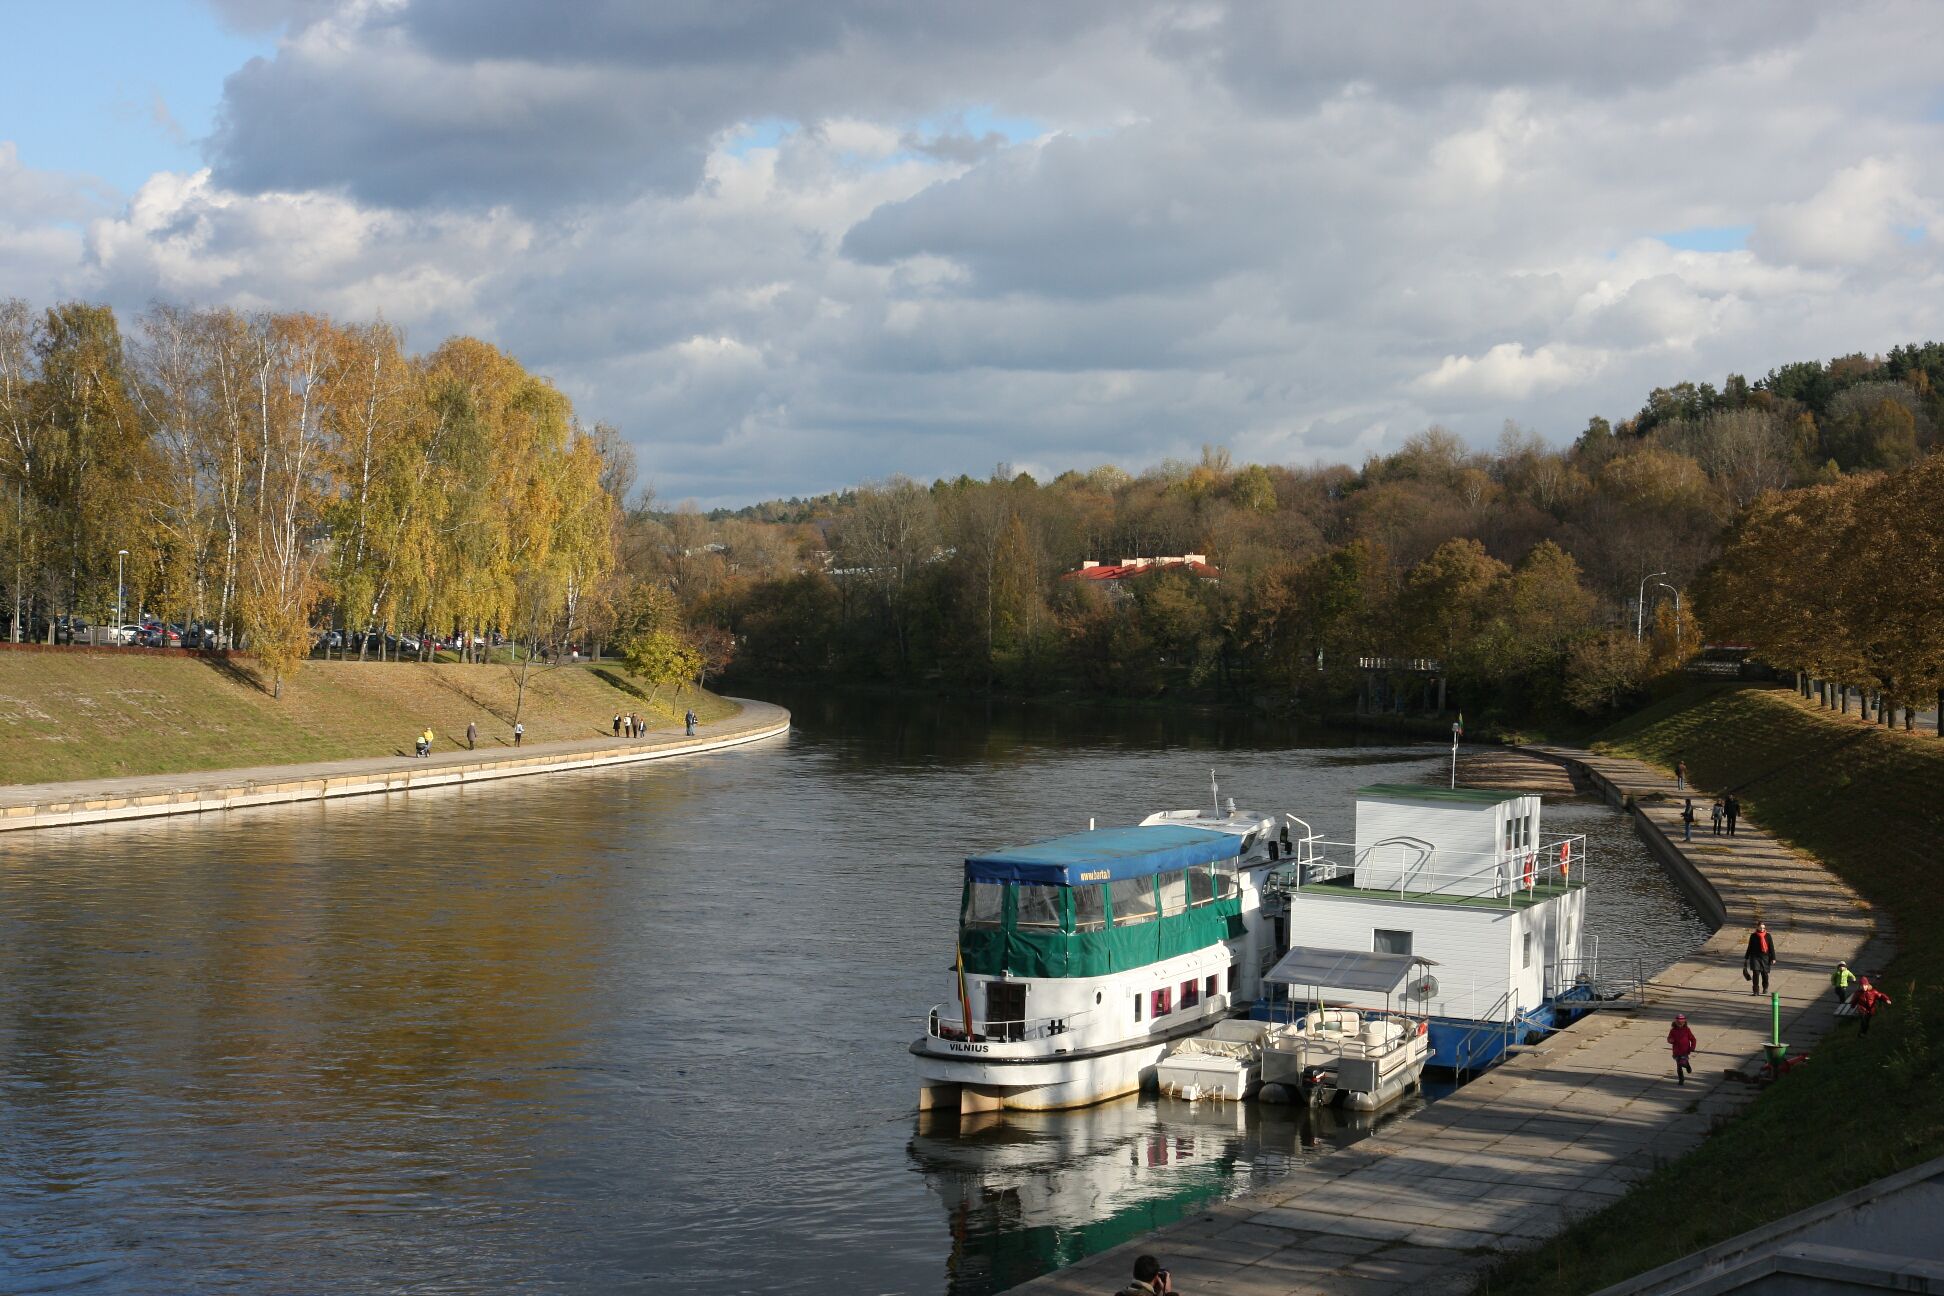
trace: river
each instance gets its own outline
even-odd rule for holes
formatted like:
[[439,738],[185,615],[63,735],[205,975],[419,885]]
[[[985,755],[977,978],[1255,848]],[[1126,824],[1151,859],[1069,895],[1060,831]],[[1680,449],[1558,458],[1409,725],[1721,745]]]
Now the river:
[[[1355,786],[1436,777],[1441,749],[1297,735],[1285,725],[1227,717],[779,697],[798,718],[790,738],[680,762],[320,805],[0,837],[0,1291],[105,1293],[902,1292],[979,1296],[1278,1176],[1295,1160],[1358,1134],[1281,1111],[1129,1100],[1085,1113],[921,1129],[907,1044],[948,987],[960,859],[969,852],[1202,802],[1212,767],[1238,805],[1300,813],[1331,835],[1348,835]],[[1547,828],[1589,833],[1594,886],[1588,921],[1610,959],[1644,955],[1657,969],[1700,942],[1706,929],[1612,811],[1585,801],[1547,806]]]

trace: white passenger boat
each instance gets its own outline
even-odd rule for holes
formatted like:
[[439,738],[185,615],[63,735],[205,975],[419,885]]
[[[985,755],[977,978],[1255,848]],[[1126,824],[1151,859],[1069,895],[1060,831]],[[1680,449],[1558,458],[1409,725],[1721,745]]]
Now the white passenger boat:
[[[1552,1030],[1559,1021],[1591,1007],[1590,960],[1582,959],[1588,862],[1584,836],[1553,836],[1542,831],[1540,797],[1517,792],[1386,784],[1358,789],[1353,843],[1327,842],[1303,826],[1304,834],[1271,884],[1270,918],[1281,937],[1296,945],[1421,957],[1436,965],[1407,980],[1398,994],[1402,1006],[1429,1021],[1430,1067],[1459,1071],[1479,1069],[1499,1059],[1509,1047]],[[1328,1006],[1370,1011],[1389,1006],[1383,992],[1345,988],[1326,997]]]
[[[1291,1020],[1271,1027],[1262,1052],[1263,1086],[1280,1085],[1311,1104],[1374,1111],[1417,1089],[1430,1052],[1429,1019],[1391,1010],[1389,1000],[1427,972],[1431,961],[1418,956],[1298,947],[1285,954],[1263,979],[1288,989]],[[1379,1011],[1324,1006],[1327,999],[1347,991],[1384,995],[1387,1004]]]
[[1194,1102],[1205,1098],[1232,1100],[1253,1097],[1261,1083],[1264,1042],[1272,1028],[1268,1022],[1233,1017],[1218,1023],[1204,1032],[1175,1042],[1156,1066],[1156,1089],[1162,1094]]
[[920,1110],[1050,1110],[1088,1105],[1141,1089],[1172,1042],[1197,1034],[1256,998],[1271,936],[1261,916],[1261,885],[1274,864],[1270,844],[1274,820],[1233,810],[1166,812],[1138,826],[1099,829],[970,857],[965,861],[954,998],[931,1009],[924,1035],[911,1045],[920,1078]]

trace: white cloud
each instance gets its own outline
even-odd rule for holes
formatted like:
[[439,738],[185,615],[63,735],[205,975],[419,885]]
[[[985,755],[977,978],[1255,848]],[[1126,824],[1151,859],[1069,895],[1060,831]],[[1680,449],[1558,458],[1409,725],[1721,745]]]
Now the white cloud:
[[[1359,459],[1436,420],[1487,442],[1507,416],[1563,440],[1595,413],[1626,416],[1653,386],[1944,334],[1943,183],[1920,163],[1944,145],[1928,52],[1944,34],[1944,10],[1735,7],[1699,15],[1668,6],[1614,13],[1534,2],[1466,12],[1428,3],[1331,10],[1096,0],[938,10],[879,0],[693,6],[592,5],[571,25],[516,0],[220,0],[238,24],[284,27],[278,51],[232,77],[208,172],[156,175],[124,204],[84,178],[29,171],[0,145],[0,272],[14,293],[101,297],[134,312],[156,297],[393,318],[423,348],[458,330],[486,336],[557,378],[588,416],[621,424],[665,497],[721,502],[824,489],[887,473],[984,473],[999,460],[1061,468],[1116,460],[1135,467],[1215,441],[1266,460]],[[1670,249],[1655,232],[1752,225],[1748,248],[1711,254]],[[964,128],[985,117],[1033,124],[1004,134]]]

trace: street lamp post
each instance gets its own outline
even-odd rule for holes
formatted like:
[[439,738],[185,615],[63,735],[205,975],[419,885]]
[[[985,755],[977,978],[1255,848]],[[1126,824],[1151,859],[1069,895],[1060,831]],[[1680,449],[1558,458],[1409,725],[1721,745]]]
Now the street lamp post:
[[122,548],[118,553],[118,582],[116,616],[116,623],[114,631],[117,646],[125,646],[123,642],[122,627],[125,619],[124,602],[125,583],[124,581],[125,559],[129,552]]
[[1642,637],[1644,628],[1644,592],[1645,586],[1648,581],[1667,574],[1663,571],[1649,574],[1641,579],[1637,600],[1637,612],[1636,641],[1639,642]]

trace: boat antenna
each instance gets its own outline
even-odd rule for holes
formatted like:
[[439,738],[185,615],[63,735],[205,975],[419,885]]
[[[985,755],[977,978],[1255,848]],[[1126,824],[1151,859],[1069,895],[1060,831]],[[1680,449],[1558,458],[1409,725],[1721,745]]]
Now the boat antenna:
[[1221,812],[1219,789],[1215,769],[1210,769],[1211,797],[1215,818],[1221,818]]

